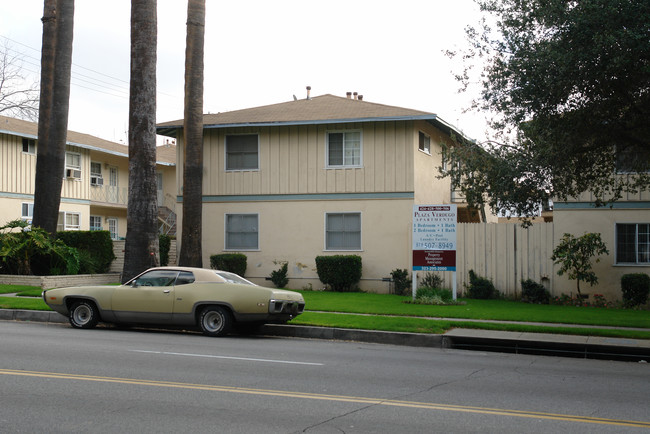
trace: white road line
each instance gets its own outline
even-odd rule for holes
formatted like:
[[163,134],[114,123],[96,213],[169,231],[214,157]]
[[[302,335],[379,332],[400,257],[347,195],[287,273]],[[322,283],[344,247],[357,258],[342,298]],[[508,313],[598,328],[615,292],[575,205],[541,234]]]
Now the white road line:
[[324,366],[324,364],[320,363],[303,362],[282,360],[260,359],[254,358],[237,357],[227,356],[223,356],[200,354],[182,353],[170,352],[158,351],[136,350],[130,350],[128,351],[135,352],[153,354],[170,355],[177,356],[196,357],[209,358],[224,359],[261,362],[271,363],[292,364],[303,365],[320,366]]

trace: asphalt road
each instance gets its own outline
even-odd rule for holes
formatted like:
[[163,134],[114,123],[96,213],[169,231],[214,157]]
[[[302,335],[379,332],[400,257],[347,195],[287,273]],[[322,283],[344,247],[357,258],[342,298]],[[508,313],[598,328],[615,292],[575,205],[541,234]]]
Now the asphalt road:
[[187,432],[242,433],[324,433],[539,432],[650,432],[650,364],[505,354],[302,339],[236,336],[214,339],[190,332],[102,329],[76,330],[65,324],[55,324],[0,321],[0,433],[66,432],[139,433]]

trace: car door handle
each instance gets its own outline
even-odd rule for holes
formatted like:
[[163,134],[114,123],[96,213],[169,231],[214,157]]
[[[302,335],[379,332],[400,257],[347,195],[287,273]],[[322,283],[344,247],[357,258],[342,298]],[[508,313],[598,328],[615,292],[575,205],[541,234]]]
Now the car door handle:
[[166,294],[170,293],[171,290],[169,289],[165,289],[163,292]]

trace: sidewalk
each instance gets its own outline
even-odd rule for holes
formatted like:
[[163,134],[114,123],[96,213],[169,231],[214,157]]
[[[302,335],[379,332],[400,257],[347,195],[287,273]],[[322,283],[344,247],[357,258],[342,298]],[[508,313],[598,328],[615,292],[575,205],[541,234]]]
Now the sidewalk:
[[[289,337],[362,342],[394,345],[511,353],[628,361],[641,362],[650,362],[650,340],[645,340],[521,332],[495,331],[476,329],[453,329],[442,335],[376,331],[292,325],[276,325],[268,324],[263,327],[260,333],[267,336]],[[56,312],[0,309],[0,320],[45,322],[50,323],[68,323],[68,319]],[[588,327],[581,325],[561,325],[565,326]],[[480,322],[504,322],[496,321],[480,320]],[[519,323],[523,324],[539,324],[537,323]]]

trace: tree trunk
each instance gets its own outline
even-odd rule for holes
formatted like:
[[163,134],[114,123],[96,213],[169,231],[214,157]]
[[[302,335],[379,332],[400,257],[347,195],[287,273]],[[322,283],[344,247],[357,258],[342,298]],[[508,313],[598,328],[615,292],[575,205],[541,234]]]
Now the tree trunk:
[[67,134],[70,88],[74,10],[74,0],[45,0],[44,4],[41,73],[41,91],[39,111],[37,157],[36,168],[34,202],[33,225],[38,226],[52,234],[56,233],[65,165],[65,149]]
[[188,7],[185,70],[184,133],[183,206],[183,211],[181,241],[181,246],[179,258],[179,265],[202,267],[202,191],[203,169],[203,110],[204,50],[205,0],[188,0]]
[[125,244],[125,255],[122,282],[126,281],[148,268],[159,264],[159,242],[157,226],[158,205],[157,199],[156,158],[156,77],[157,13],[156,0],[131,0],[131,46],[129,124],[128,140],[129,144],[129,176],[127,218],[127,232]]

